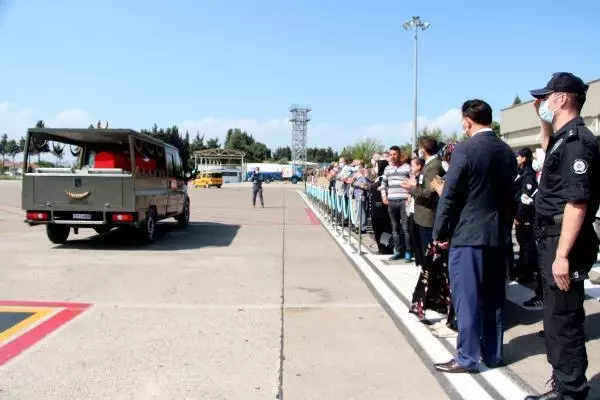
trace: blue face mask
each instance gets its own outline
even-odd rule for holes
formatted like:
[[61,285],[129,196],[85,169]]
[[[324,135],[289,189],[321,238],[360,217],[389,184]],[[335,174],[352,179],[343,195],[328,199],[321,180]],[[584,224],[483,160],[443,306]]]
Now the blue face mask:
[[546,122],[552,124],[554,116],[554,112],[551,112],[548,107],[548,100],[545,100],[540,104],[539,113],[541,119]]

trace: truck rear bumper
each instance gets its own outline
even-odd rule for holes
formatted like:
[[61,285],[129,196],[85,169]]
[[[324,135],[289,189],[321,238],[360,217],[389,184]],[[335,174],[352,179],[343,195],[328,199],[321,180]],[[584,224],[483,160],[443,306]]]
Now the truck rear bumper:
[[104,211],[100,212],[80,211],[46,211],[28,210],[26,218],[24,222],[31,226],[36,225],[59,224],[80,227],[116,226],[137,226],[139,222],[137,213],[133,212],[117,211]]

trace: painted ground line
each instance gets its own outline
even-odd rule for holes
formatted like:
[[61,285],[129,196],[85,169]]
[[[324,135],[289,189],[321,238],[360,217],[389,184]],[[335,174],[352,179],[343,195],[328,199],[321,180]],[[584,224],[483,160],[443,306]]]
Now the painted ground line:
[[[366,278],[384,300],[421,348],[427,355],[431,361],[435,363],[448,361],[453,355],[446,350],[443,344],[432,336],[429,330],[422,324],[409,323],[409,315],[404,304],[361,256],[354,253],[352,249],[337,234],[332,228],[324,224],[324,227]],[[444,374],[443,376],[454,388],[464,400],[484,400],[493,399],[490,395],[475,379],[471,374]],[[318,216],[318,214],[301,191],[300,195]]]
[[[520,386],[515,383],[499,369],[490,369],[481,364],[480,375],[501,395],[506,399],[522,400],[527,394]],[[402,269],[402,266],[383,266],[374,264],[381,272],[393,285],[399,292],[402,297],[406,299],[410,299],[416,282],[415,269],[411,268],[410,270]],[[428,312],[426,317],[431,320],[440,319],[446,317],[434,312]],[[445,338],[444,340],[450,345],[452,349],[456,350],[456,338]],[[415,324],[422,324],[415,315],[409,314],[408,318]]]
[[[374,267],[378,268],[383,274],[385,270],[397,272],[402,270],[403,279],[390,279],[386,275],[386,279],[395,286],[401,296],[408,301],[412,296],[412,291],[420,270],[416,268],[405,269],[400,265],[382,265],[381,259],[388,256],[383,256],[372,254],[365,254],[364,257],[368,259]],[[513,400],[521,400],[527,395],[519,385],[515,383],[512,379],[499,369],[494,369],[482,368],[481,376],[501,395],[506,399]],[[353,249],[346,244],[347,238],[342,239],[338,236],[334,236],[337,242],[342,244],[345,252],[349,251],[354,254]],[[414,315],[410,314],[404,319],[412,322],[414,324],[423,325]],[[439,314],[427,312],[427,316],[433,319],[440,319],[444,317]],[[453,349],[456,349],[456,339],[445,339],[451,344]],[[301,196],[309,206],[312,206],[304,194],[299,192]],[[332,232],[332,228],[324,224],[325,228]],[[415,264],[403,264],[410,267]],[[432,338],[433,336],[427,328],[427,331]],[[392,283],[393,280],[397,282]]]

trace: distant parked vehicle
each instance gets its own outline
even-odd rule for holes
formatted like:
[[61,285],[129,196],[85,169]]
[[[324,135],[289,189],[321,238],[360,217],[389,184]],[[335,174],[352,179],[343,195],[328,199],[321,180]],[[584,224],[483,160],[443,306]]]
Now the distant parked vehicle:
[[[172,217],[176,219],[180,226],[188,226],[190,216],[190,201],[187,191],[187,183],[178,149],[155,138],[132,130],[120,129],[57,129],[35,128],[28,130],[24,163],[27,168],[23,177],[22,192],[22,207],[26,212],[26,223],[30,225],[46,225],[47,236],[51,242],[58,244],[66,243],[72,227],[76,235],[80,228],[90,228],[101,234],[117,227],[133,228],[143,243],[150,244],[154,242],[157,221]],[[34,168],[28,163],[32,153],[50,143],[54,150],[61,153],[68,147],[71,153],[77,160],[73,168]]]
[[200,187],[206,187],[204,188],[215,187],[220,188],[223,184],[223,176],[222,172],[207,171],[199,172],[196,178],[193,182],[193,188]]

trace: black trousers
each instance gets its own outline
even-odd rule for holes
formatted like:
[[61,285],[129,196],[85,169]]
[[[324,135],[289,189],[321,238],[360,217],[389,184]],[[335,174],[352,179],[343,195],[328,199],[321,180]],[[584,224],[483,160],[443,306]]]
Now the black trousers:
[[262,206],[264,206],[263,192],[262,188],[253,188],[252,191],[252,204],[255,205],[257,196],[258,195],[261,205]]
[[[544,328],[547,359],[553,368],[553,376],[559,390],[568,394],[579,395],[587,391],[586,371],[588,366],[588,360],[585,343],[585,335],[584,328],[585,314],[583,303],[585,298],[584,283],[582,279],[576,282],[572,281],[569,291],[563,292],[556,286],[552,273],[552,267],[558,246],[559,236],[539,238],[537,242],[544,303],[544,313],[543,324]],[[571,271],[578,271],[578,260],[569,258]]]
[[538,272],[538,259],[534,233],[533,225],[526,225],[521,223],[515,226],[516,236],[517,242],[519,246],[519,256],[516,269],[516,272],[519,276],[531,279],[533,278],[534,272]]
[[392,230],[392,234],[394,242],[394,252],[397,254],[402,254],[405,252],[411,252],[410,234],[408,222],[408,216],[406,212],[406,199],[400,200],[389,200],[388,211],[391,222]]
[[408,222],[410,231],[409,232],[411,242],[411,246],[413,250],[413,254],[416,266],[424,265],[425,250],[427,245],[423,246],[419,232],[419,225],[416,224],[414,220],[414,214],[410,214],[408,217]]

